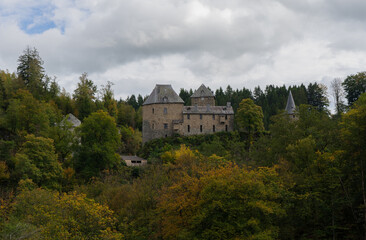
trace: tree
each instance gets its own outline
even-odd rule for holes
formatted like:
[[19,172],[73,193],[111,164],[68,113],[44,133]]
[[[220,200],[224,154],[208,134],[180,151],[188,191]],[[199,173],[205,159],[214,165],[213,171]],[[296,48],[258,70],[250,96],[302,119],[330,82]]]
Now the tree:
[[239,168],[235,165],[228,163],[215,168],[207,169],[203,166],[176,175],[178,179],[171,187],[164,188],[158,202],[158,209],[161,225],[161,234],[163,239],[277,239],[279,231],[278,224],[280,218],[286,214],[281,199],[282,194],[285,190],[277,174],[273,168],[263,168],[255,170],[249,170],[245,168]]
[[25,141],[16,155],[14,160],[15,164],[15,174],[21,179],[31,179],[40,186],[43,186],[51,188],[59,188],[59,182],[61,178],[62,170],[61,166],[57,160],[57,155],[54,148],[52,139],[45,138],[41,137],[37,137],[31,134],[25,137]]
[[120,144],[120,138],[115,121],[109,114],[101,110],[97,111],[88,116],[81,125],[79,130],[80,141],[80,145],[77,145],[77,150],[75,158],[75,170],[80,173],[85,178],[99,175],[100,171],[117,166],[120,161],[120,157],[116,152]]
[[121,152],[127,154],[136,155],[137,151],[141,148],[142,142],[142,135],[140,131],[136,129],[135,131],[132,127],[122,126],[121,125],[120,130],[122,145]]
[[144,98],[139,94],[137,100],[139,108],[140,107],[142,106],[144,102]]
[[43,61],[40,56],[36,48],[31,49],[29,46],[23,51],[23,55],[18,58],[18,62],[17,73],[19,77],[24,83],[27,89],[33,94],[35,98],[39,99],[42,97],[42,93],[44,93],[45,88],[43,78],[45,77],[43,65]]
[[[38,188],[33,190],[24,190],[17,196],[14,211],[11,217],[18,220],[20,224],[31,224],[37,230],[33,231],[28,231],[28,237],[23,238],[40,239],[90,239],[94,240],[99,239],[123,239],[123,235],[115,230],[117,221],[114,216],[114,212],[106,206],[97,203],[93,200],[88,198],[83,194],[79,194],[75,192],[68,193],[59,193]],[[17,233],[12,234],[17,235]]]
[[252,140],[255,134],[263,133],[264,129],[263,120],[263,113],[261,107],[256,105],[251,99],[243,99],[239,105],[239,107],[237,111],[236,118],[237,126],[239,127],[240,131],[245,132],[249,137],[250,141]]
[[77,116],[78,116],[80,120],[82,120],[93,112],[95,108],[95,102],[94,104],[95,95],[97,88],[92,81],[93,80],[88,79],[87,73],[83,73],[79,78],[80,82],[78,83],[78,87],[74,90],[74,94],[73,97],[75,101],[76,109],[78,112]]
[[347,77],[342,84],[344,88],[348,102],[348,105],[351,106],[358,98],[361,94],[366,92],[366,72],[359,72],[359,73],[352,75],[347,76]]
[[104,109],[113,117],[116,119],[117,119],[118,115],[117,102],[114,98],[114,94],[112,88],[113,83],[108,81],[107,85],[104,88],[103,86],[102,92],[103,98],[102,96],[103,105]]
[[191,101],[190,96],[193,95],[188,92],[190,91],[188,91],[183,88],[181,88],[180,91],[179,95],[182,99],[184,101],[184,105],[186,106],[190,106],[191,105]]
[[133,94],[129,97],[127,97],[126,103],[130,105],[136,110],[138,109],[139,105],[134,94]]
[[352,195],[352,202],[353,208],[360,208],[362,219],[355,219],[355,222],[359,222],[362,223],[364,237],[366,240],[366,185],[365,181],[366,171],[366,118],[366,93],[362,93],[359,97],[357,101],[353,102],[353,108],[346,113],[343,118],[341,124],[342,149],[344,154],[343,158],[345,167],[344,171],[346,174],[345,178],[347,182],[347,187]]
[[313,106],[317,108],[320,111],[326,110],[327,106],[329,105],[329,101],[327,97],[327,89],[325,85],[319,84],[315,82],[314,84],[310,83],[308,86],[308,93],[307,91],[308,97],[308,104]]
[[343,100],[344,94],[342,86],[342,80],[339,78],[335,78],[331,83],[332,90],[332,94],[335,102],[335,107],[336,113],[338,116],[342,113],[343,113],[345,109],[345,105]]
[[136,113],[134,108],[130,105],[127,104],[123,102],[121,102],[118,107],[118,118],[117,123],[120,125],[130,126],[134,128],[136,127],[135,116]]
[[29,91],[21,89],[17,91],[15,98],[11,99],[6,113],[7,127],[10,131],[14,132],[21,131],[25,131],[28,133],[41,134],[46,134],[48,128],[50,124],[50,115],[47,114],[51,112],[46,111],[51,105],[36,100]]

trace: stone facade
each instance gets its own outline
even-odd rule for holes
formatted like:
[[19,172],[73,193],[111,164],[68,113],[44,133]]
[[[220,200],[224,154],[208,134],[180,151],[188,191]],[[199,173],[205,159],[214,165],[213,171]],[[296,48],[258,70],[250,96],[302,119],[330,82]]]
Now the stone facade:
[[171,136],[174,134],[173,127],[173,120],[181,120],[182,116],[183,103],[163,103],[161,104],[152,104],[143,106],[143,114],[142,119],[143,117],[143,142],[145,142],[152,139]]
[[202,84],[191,97],[192,106],[184,106],[183,101],[174,91],[170,85],[157,85],[147,100],[143,103],[143,141],[144,143],[152,139],[171,136],[175,134],[187,135],[208,134],[223,131],[233,131],[234,121],[234,113],[232,108],[228,102],[228,106],[215,106],[215,99],[213,93]]
[[209,105],[211,106],[215,106],[215,98],[213,97],[201,97],[197,98],[198,97],[194,98],[191,98],[191,103],[194,107],[195,105],[200,106],[205,106]]

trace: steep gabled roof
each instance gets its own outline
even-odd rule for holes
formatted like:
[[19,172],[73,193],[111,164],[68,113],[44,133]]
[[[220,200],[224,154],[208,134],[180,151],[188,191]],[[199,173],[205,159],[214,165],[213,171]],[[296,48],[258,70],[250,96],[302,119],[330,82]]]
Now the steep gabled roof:
[[214,95],[203,83],[192,95],[191,97],[193,98],[206,97],[214,97]]
[[296,109],[296,107],[292,94],[291,90],[290,89],[288,98],[286,107],[285,111],[286,110],[288,114],[293,114]]
[[150,95],[147,99],[143,104],[144,105],[162,103],[184,103],[184,102],[173,89],[171,85],[161,85],[157,84]]
[[81,125],[81,121],[77,118],[71,113],[70,113],[64,118],[73,125],[71,126],[73,127],[77,127]]

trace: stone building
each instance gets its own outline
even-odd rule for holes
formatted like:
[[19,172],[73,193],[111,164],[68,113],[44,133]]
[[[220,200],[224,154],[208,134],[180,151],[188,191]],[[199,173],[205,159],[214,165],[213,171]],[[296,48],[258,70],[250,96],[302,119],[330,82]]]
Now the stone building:
[[215,97],[213,93],[202,84],[193,94],[191,97],[192,106],[184,106],[184,102],[171,87],[171,85],[157,85],[152,92],[143,105],[143,127],[142,131],[144,143],[152,139],[171,136],[175,134],[187,135],[208,134],[223,131],[232,131],[234,124],[234,112],[229,102],[226,106],[215,106]]

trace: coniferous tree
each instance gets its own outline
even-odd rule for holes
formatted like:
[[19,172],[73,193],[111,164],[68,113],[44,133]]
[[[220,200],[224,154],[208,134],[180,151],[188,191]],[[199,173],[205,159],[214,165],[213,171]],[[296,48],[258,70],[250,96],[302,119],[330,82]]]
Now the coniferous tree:
[[308,104],[313,106],[317,108],[317,109],[321,111],[326,109],[329,104],[329,101],[326,95],[327,89],[325,85],[319,84],[315,82],[314,84],[310,83],[308,86]]
[[45,89],[45,84],[44,79],[45,75],[43,65],[43,61],[40,56],[36,48],[30,49],[32,48],[28,47],[24,50],[23,54],[18,58],[18,62],[17,73],[19,77],[24,83],[25,87],[33,94],[35,98],[40,99]]
[[118,115],[117,102],[114,98],[114,94],[112,88],[113,83],[108,81],[107,85],[102,89],[102,95],[103,93],[102,100],[104,109],[113,117],[114,117],[116,120]]
[[75,103],[79,119],[82,120],[86,117],[90,115],[95,109],[95,94],[97,90],[97,88],[94,84],[92,80],[88,79],[87,73],[83,73],[79,78],[80,82],[78,83],[78,87],[74,90],[74,94],[73,96]]

